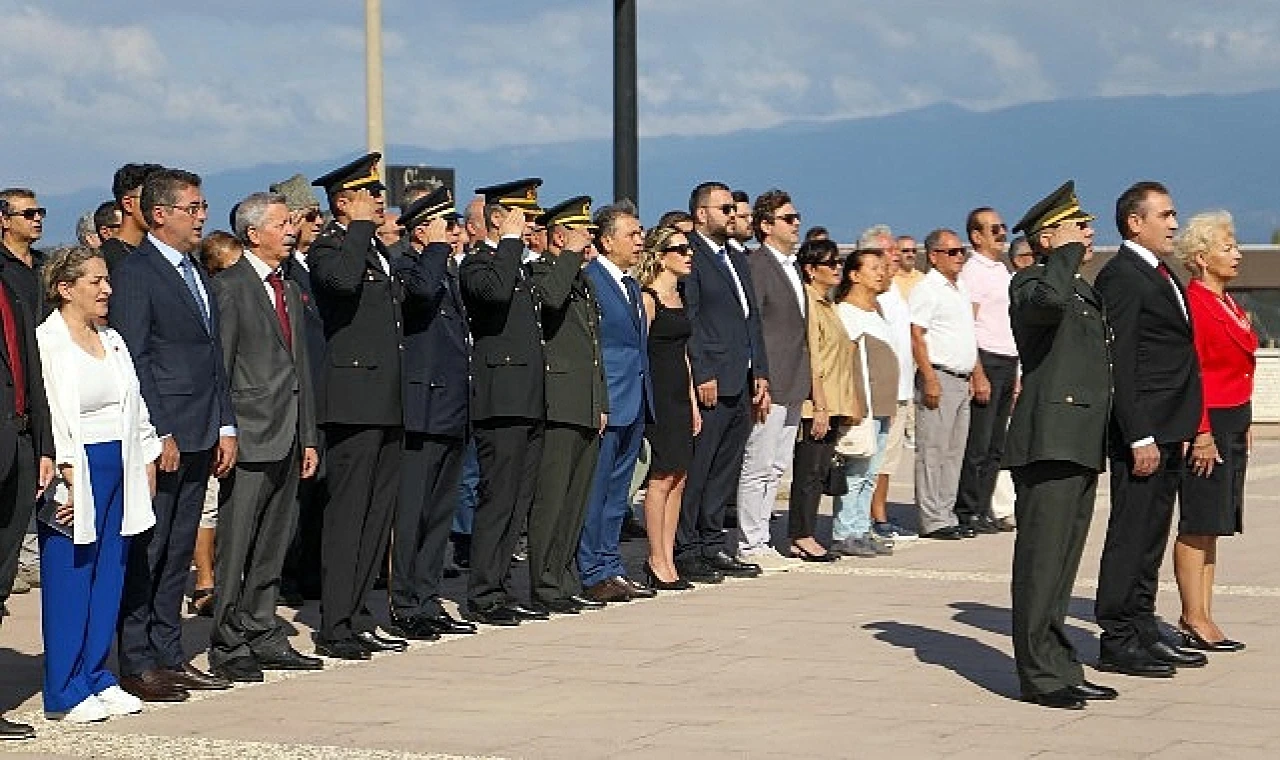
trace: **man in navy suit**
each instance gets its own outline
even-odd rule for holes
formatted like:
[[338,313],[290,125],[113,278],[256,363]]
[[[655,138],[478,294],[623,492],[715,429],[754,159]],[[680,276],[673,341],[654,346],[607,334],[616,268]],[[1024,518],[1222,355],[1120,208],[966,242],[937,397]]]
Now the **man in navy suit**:
[[676,564],[681,577],[694,582],[719,583],[725,575],[753,578],[762,572],[759,565],[739,561],[725,551],[723,530],[726,506],[735,495],[753,418],[763,419],[770,407],[768,368],[760,316],[745,256],[727,248],[729,222],[736,209],[729,187],[715,181],[696,186],[690,196],[690,212],[695,221],[695,232],[688,238],[694,250],[693,270],[683,283],[686,310],[693,329],[688,345],[692,374],[703,421],[701,433],[695,440],[693,460],[688,475],[676,540]]
[[594,287],[600,310],[600,338],[609,403],[609,413],[600,449],[578,550],[578,565],[585,596],[597,602],[628,601],[634,598],[651,597],[657,592],[627,577],[619,554],[620,529],[629,509],[630,487],[646,424],[653,416],[653,401],[647,349],[647,320],[644,313],[639,285],[628,271],[638,263],[643,246],[643,233],[633,205],[625,201],[600,209],[595,216],[599,256],[587,265],[584,272]]
[[222,478],[235,464],[237,453],[236,429],[220,347],[218,308],[205,275],[190,254],[198,247],[208,208],[197,175],[175,168],[149,173],[142,187],[141,205],[151,230],[134,253],[120,262],[114,273],[109,321],[128,344],[151,419],[163,441],[154,506],[156,526],[131,541],[119,625],[120,686],[144,701],[182,701],[190,689],[229,688],[229,682],[202,672],[187,663],[182,648],[180,611],[209,473]]

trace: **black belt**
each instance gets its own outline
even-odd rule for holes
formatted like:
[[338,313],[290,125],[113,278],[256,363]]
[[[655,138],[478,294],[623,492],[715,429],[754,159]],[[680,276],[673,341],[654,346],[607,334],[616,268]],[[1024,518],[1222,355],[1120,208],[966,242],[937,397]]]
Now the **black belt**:
[[937,364],[932,364],[932,366],[935,370],[959,379],[967,381],[970,379],[972,373],[960,373]]

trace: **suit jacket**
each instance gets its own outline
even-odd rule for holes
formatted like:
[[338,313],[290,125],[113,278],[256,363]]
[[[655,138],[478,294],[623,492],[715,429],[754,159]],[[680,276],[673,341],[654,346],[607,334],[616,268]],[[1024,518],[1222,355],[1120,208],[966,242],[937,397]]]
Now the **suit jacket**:
[[748,378],[769,378],[769,371],[759,310],[749,269],[743,256],[730,250],[729,259],[740,280],[750,308],[750,314],[745,319],[732,277],[713,250],[696,231],[688,237],[694,250],[692,273],[681,281],[686,311],[693,328],[688,345],[694,386],[700,385],[712,379],[717,380],[719,396],[734,396],[750,389]]
[[[770,395],[773,402],[788,406],[800,404],[810,396],[812,380],[806,335],[806,315],[784,268],[771,251],[762,245],[746,257],[760,314],[765,351],[771,371]],[[801,297],[806,297],[801,284]]]
[[597,258],[588,264],[584,271],[594,288],[600,308],[601,346],[609,399],[609,427],[628,426],[638,420],[653,422],[653,398],[648,356],[648,327],[642,311],[642,303],[638,283],[631,302],[614,278]]
[[589,428],[599,427],[601,414],[609,413],[609,399],[605,384],[604,363],[601,351],[600,312],[592,283],[582,271],[582,253],[565,251],[556,256],[545,255],[529,265],[531,276],[541,295],[543,333],[545,341],[547,419],[552,422]]
[[[1210,410],[1232,408],[1250,401],[1253,394],[1257,350],[1259,346],[1259,338],[1252,326],[1229,311],[1230,307],[1200,281],[1194,279],[1187,288],[1188,304],[1195,329],[1195,345],[1203,386],[1204,408],[1197,432],[1208,432],[1212,430]],[[1227,301],[1234,305],[1229,295]]]
[[505,417],[545,420],[545,361],[538,294],[521,261],[525,247],[518,238],[503,238],[495,249],[486,243],[479,244],[460,264],[459,276],[473,339],[471,416],[476,422]]
[[284,282],[284,297],[293,339],[291,349],[286,345],[274,305],[252,264],[243,255],[237,262],[214,279],[213,286],[221,313],[220,334],[224,364],[238,426],[239,460],[249,462],[278,462],[292,454],[295,443],[304,448],[317,446],[316,422],[301,297],[293,282]]
[[[1095,284],[1103,299],[1114,335],[1114,368],[1115,396],[1112,423],[1113,444],[1117,455],[1126,456],[1131,444],[1150,436],[1159,444],[1187,441],[1195,435],[1202,411],[1201,381],[1194,348],[1192,325],[1182,310],[1168,280],[1126,244],[1098,273]],[[1169,274],[1187,304],[1186,293],[1174,274]]]
[[221,315],[208,278],[198,263],[194,266],[207,295],[212,331],[206,326],[198,304],[181,275],[147,237],[117,268],[112,280],[114,289],[110,299],[109,322],[125,340],[134,362],[142,394],[159,436],[172,435],[180,451],[191,452],[212,448],[217,442],[220,427],[236,425],[223,364],[219,333]]
[[[55,452],[43,374],[33,322],[29,311],[20,299],[12,282],[11,265],[0,261],[0,285],[7,293],[13,306],[20,347],[22,369],[26,381],[28,426],[31,432],[33,447],[37,457],[44,456],[53,457]],[[0,338],[0,482],[7,480],[14,464],[19,427],[14,417],[14,399],[13,366],[5,342]]]
[[403,424],[401,377],[403,342],[400,303],[402,295],[400,283],[384,269],[379,256],[386,253],[374,236],[375,227],[372,221],[353,221],[346,230],[334,221],[320,233],[307,254],[310,276],[326,339],[324,416],[318,420],[323,424],[399,427]]
[[1022,365],[1022,390],[1013,412],[1002,460],[1003,467],[1014,467],[1041,461],[1070,461],[1101,472],[1105,464],[1112,391],[1110,333],[1101,296],[1076,274],[1086,252],[1082,244],[1069,244],[1053,251],[1046,259],[1014,275],[1010,288],[1010,318]]
[[452,252],[446,243],[432,243],[421,254],[411,248],[393,261],[393,270],[404,286],[405,298],[402,307],[405,329],[404,379],[403,394],[405,429],[413,432],[464,439],[468,432],[470,384],[470,350],[466,313],[456,275],[451,270]]
[[315,411],[317,421],[325,419],[324,401],[327,395],[327,373],[326,369],[327,347],[323,321],[316,303],[310,273],[294,256],[290,256],[282,265],[283,274],[297,286],[303,306],[303,321]]

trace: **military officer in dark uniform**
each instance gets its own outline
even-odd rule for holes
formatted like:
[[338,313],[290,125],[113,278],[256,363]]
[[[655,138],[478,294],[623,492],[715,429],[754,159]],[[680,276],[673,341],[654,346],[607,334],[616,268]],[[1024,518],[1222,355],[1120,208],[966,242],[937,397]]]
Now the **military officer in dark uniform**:
[[582,597],[575,559],[599,449],[600,435],[607,422],[608,401],[599,342],[599,312],[591,284],[581,271],[584,262],[594,257],[591,245],[590,197],[582,196],[563,201],[538,217],[538,225],[547,229],[548,245],[540,259],[530,263],[531,276],[540,293],[546,364],[546,430],[537,490],[528,522],[529,569],[533,607],[549,612],[571,614],[605,605]]
[[1114,699],[1116,690],[1084,681],[1083,671],[1065,631],[1065,617],[1094,507],[1098,475],[1104,467],[1111,395],[1110,334],[1100,296],[1079,274],[1080,266],[1092,257],[1092,216],[1081,209],[1070,180],[1028,211],[1012,231],[1025,233],[1039,261],[1016,274],[1010,285],[1010,318],[1022,366],[1022,390],[1016,404],[1008,433],[1005,466],[1011,469],[1017,493],[1015,509],[1018,528],[1013,563],[1012,600],[1015,661],[1024,699],[1050,708],[1081,709],[1089,699]]
[[440,603],[439,594],[450,527],[458,500],[463,455],[468,435],[469,373],[470,352],[466,314],[452,258],[452,246],[461,232],[451,191],[443,186],[406,205],[397,223],[406,231],[401,255],[392,260],[393,271],[404,287],[404,322],[403,393],[405,436],[399,497],[393,529],[392,567],[389,585],[393,633],[415,639],[431,640],[447,633],[475,633],[475,625],[452,618]]
[[471,412],[481,477],[471,543],[471,571],[464,615],[474,621],[494,625],[516,625],[523,620],[545,619],[548,614],[519,604],[512,591],[509,573],[516,541],[524,528],[536,489],[543,446],[545,416],[543,339],[536,290],[522,259],[528,223],[526,213],[540,214],[536,191],[542,180],[534,178],[476,189],[485,199],[486,240],[461,262],[459,275],[473,340]]
[[371,153],[312,182],[325,189],[334,219],[317,237],[307,255],[313,289],[327,339],[324,415],[320,420],[326,434],[329,498],[324,515],[322,543],[321,624],[316,640],[317,654],[344,659],[368,659],[371,652],[405,649],[406,641],[380,634],[364,603],[386,552],[398,489],[403,430],[401,387],[402,332],[400,307],[401,287],[391,271],[385,250],[374,234],[384,218],[383,186],[376,168],[381,154]]

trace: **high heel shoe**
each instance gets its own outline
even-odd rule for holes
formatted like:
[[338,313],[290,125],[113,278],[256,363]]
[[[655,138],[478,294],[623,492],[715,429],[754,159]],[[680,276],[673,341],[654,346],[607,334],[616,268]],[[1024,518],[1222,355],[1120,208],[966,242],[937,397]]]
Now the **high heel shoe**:
[[1179,619],[1179,632],[1182,638],[1182,647],[1190,649],[1211,652],[1235,652],[1245,649],[1244,643],[1225,638],[1212,642],[1206,640],[1193,630],[1185,621]]
[[664,581],[657,576],[650,564],[646,561],[644,565],[644,570],[647,584],[650,588],[661,591],[676,591],[687,590],[693,588],[693,583],[678,577],[673,581]]
[[822,554],[815,554],[808,551],[796,544],[792,544],[790,551],[791,557],[800,559],[805,562],[810,562],[825,563],[837,561],[839,558],[835,553],[828,551]]

